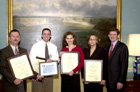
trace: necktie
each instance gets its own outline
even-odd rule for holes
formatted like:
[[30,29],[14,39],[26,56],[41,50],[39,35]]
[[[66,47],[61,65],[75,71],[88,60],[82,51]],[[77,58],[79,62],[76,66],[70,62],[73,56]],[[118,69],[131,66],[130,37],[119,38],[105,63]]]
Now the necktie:
[[46,60],[49,59],[48,51],[48,47],[46,43],[45,52],[45,56]]
[[15,55],[18,55],[19,53],[20,52],[16,49],[18,48],[15,48]]
[[109,54],[109,58],[108,56],[109,60],[112,53],[113,49],[113,44],[111,44],[111,48]]

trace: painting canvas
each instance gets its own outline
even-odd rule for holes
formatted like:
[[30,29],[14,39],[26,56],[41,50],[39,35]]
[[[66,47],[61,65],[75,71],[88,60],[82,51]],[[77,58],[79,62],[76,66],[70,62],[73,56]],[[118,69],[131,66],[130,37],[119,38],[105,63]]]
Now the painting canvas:
[[117,0],[13,0],[13,27],[14,29],[18,29],[21,33],[21,41],[20,45],[28,50],[28,52],[29,52],[33,44],[41,40],[41,33],[43,28],[50,28],[52,32],[52,35],[51,42],[57,45],[59,51],[61,50],[62,46],[62,38],[65,32],[70,31],[74,32],[77,38],[77,41],[79,45],[83,48],[87,47],[88,42],[88,37],[92,34],[94,34],[98,36],[100,41],[99,45],[105,47],[109,44],[108,37],[107,37],[109,29],[116,26],[117,5]]

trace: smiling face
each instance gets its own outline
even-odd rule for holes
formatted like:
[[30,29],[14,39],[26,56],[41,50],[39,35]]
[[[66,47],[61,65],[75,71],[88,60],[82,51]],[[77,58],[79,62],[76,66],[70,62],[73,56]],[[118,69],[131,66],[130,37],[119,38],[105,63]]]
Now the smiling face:
[[42,39],[46,42],[48,42],[50,40],[51,36],[51,34],[49,30],[44,30],[42,34]]
[[9,39],[11,45],[16,46],[17,46],[20,40],[20,34],[17,32],[11,32],[11,33],[8,39]]
[[66,39],[65,39],[68,45],[73,45],[74,39],[75,38],[71,35],[67,35]]
[[93,35],[91,35],[89,39],[88,45],[89,44],[91,46],[95,46],[98,42],[97,37]]
[[116,31],[110,31],[109,35],[108,36],[112,43],[113,42],[114,42],[119,39],[119,33],[118,35]]

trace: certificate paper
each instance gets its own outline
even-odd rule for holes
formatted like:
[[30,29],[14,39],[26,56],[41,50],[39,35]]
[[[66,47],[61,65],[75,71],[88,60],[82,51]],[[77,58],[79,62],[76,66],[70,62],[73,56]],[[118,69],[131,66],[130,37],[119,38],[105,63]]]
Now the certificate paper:
[[67,74],[75,68],[76,68],[79,62],[79,52],[63,52],[61,56],[61,74]]
[[84,75],[85,81],[90,82],[101,82],[102,78],[102,70],[103,60],[84,60]]
[[43,76],[49,76],[58,75],[58,61],[54,61],[52,62],[44,63],[40,63],[39,67],[40,71],[39,74]]
[[24,54],[20,54],[18,55],[13,57],[7,58],[8,62],[9,65],[13,75],[17,78],[20,79],[26,79],[34,76],[32,67],[27,53],[22,53]]
[[41,62],[45,62],[47,60],[44,58],[36,57],[36,58],[34,62],[34,68],[33,66],[34,70],[35,71],[38,73],[39,73],[39,63]]

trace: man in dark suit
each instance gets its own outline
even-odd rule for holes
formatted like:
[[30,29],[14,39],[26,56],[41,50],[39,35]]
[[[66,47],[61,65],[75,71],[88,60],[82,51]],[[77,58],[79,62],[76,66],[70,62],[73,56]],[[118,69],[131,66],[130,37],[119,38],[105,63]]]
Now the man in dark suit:
[[107,74],[108,72],[107,84],[107,88],[108,92],[124,92],[126,84],[126,79],[128,64],[128,49],[126,45],[118,40],[120,35],[119,34],[119,30],[116,29],[116,28],[112,28],[114,29],[111,29],[108,36],[111,42],[110,46],[108,48],[108,70]]
[[[11,32],[10,30],[8,41],[9,39],[10,45],[6,47],[1,50],[0,51],[0,72],[3,76],[2,85],[2,92],[25,92],[25,81],[24,81],[20,79],[14,77],[16,76],[13,76],[10,70],[10,68],[6,59],[9,57],[15,56],[15,55],[27,52],[26,49],[19,47],[18,45],[20,41],[20,34],[18,30],[12,30]],[[37,76],[38,78],[38,79],[42,77]]]

